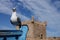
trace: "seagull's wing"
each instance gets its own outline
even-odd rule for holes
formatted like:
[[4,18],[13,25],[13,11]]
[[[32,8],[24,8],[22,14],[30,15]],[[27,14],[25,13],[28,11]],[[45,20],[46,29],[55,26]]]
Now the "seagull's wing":
[[20,24],[17,25],[21,27],[21,20],[18,16],[17,18],[17,22]]

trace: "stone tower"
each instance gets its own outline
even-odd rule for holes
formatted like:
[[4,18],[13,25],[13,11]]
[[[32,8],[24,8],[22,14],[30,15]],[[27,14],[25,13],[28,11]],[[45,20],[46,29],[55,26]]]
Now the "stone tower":
[[32,17],[32,20],[22,22],[22,25],[28,25],[29,30],[28,31],[26,40],[41,40],[39,39],[45,40],[46,38],[46,28],[47,22],[42,22],[36,21],[35,22],[34,17]]

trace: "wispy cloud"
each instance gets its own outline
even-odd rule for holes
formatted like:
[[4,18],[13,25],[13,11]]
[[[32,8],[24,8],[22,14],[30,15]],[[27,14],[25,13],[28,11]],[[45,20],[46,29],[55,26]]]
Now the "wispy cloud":
[[[18,1],[21,1],[23,3],[23,7],[25,7],[28,8],[29,10],[31,10],[36,18],[37,17],[39,21],[41,20],[41,21],[47,21],[48,24],[47,24],[47,26],[49,29],[47,29],[48,31],[47,32],[50,35],[49,33],[51,33],[53,37],[53,32],[51,33],[51,28],[52,30],[56,30],[56,35],[60,34],[60,32],[59,31],[60,29],[59,28],[60,28],[60,22],[59,22],[60,21],[60,18],[59,17],[60,17],[60,13],[58,13],[58,11],[56,10],[56,7],[53,6],[50,4],[50,0],[49,1],[48,0],[39,0],[37,1],[37,0],[18,0]],[[8,1],[8,0],[0,0],[0,12],[4,13],[4,14],[8,14],[11,15],[11,13],[12,11],[11,10],[12,9],[14,4],[10,0]],[[22,18],[22,20],[28,20],[29,18],[21,14],[21,13],[18,13],[18,16],[20,16]],[[58,4],[60,3],[54,2]],[[20,4],[18,3],[18,4]],[[48,31],[50,31],[48,32]],[[18,6],[18,5],[17,5]],[[58,6],[59,7],[59,6]],[[49,29],[50,29],[50,30]],[[55,32],[54,32],[55,33]]]
[[[53,30],[56,30],[56,36],[58,33],[60,33],[59,30],[60,30],[59,28],[60,28],[60,22],[59,21],[60,21],[60,18],[59,17],[60,17],[60,15],[59,12],[56,10],[56,7],[52,6],[47,0],[39,0],[37,1],[37,0],[23,0],[22,2],[23,2],[25,7],[26,7],[32,11],[32,10],[35,17],[37,16],[39,21],[41,20],[41,21],[47,21],[49,23],[47,25],[48,28],[50,28],[50,30],[53,29]],[[50,1],[50,0],[49,0]],[[51,32],[51,31],[50,32]],[[52,36],[53,36],[53,35]]]
[[[2,13],[6,14],[11,15],[12,11],[12,9],[14,6],[13,7],[14,4],[9,0],[7,0],[3,1],[5,0],[0,0],[0,13]],[[27,19],[25,20],[29,19],[29,18],[25,16],[20,13],[19,12],[19,16],[24,17],[21,19]],[[18,13],[17,12],[17,14],[18,14]]]

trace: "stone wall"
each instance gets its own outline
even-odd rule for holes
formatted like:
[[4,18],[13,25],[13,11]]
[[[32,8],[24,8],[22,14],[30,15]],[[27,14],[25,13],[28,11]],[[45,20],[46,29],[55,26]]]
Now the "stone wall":
[[43,22],[35,21],[33,17],[32,20],[22,22],[22,25],[28,25],[29,30],[28,31],[26,40],[60,40],[60,37],[46,37],[46,30],[47,22]]
[[[21,23],[23,24],[21,25],[28,25],[29,31],[28,29],[27,38],[25,39],[30,40],[35,40],[46,39],[46,28],[44,23],[39,22],[35,21],[36,22],[29,21],[25,21]],[[41,36],[42,36],[42,37],[41,38]]]

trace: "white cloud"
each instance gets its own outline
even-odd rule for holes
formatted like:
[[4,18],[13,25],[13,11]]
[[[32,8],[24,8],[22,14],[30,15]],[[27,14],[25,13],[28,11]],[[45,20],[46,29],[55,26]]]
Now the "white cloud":
[[[13,6],[14,4],[9,0],[7,0],[3,1],[5,0],[0,0],[0,12],[6,14],[11,15]],[[24,17],[21,19],[23,19],[26,20],[24,19],[28,20],[29,18],[25,16],[20,13],[19,12],[19,16],[20,16]]]
[[34,14],[36,14],[33,16],[38,16],[39,22],[40,20],[43,21],[47,21],[48,22],[47,27],[49,27],[49,28],[57,31],[57,33],[60,33],[59,31],[60,29],[59,30],[60,26],[60,17],[59,19],[60,15],[56,9],[56,8],[49,4],[47,0],[24,0],[22,1],[24,4],[24,6],[31,10],[33,13]]
[[[60,17],[59,19],[60,15],[56,10],[56,8],[50,5],[49,4],[47,1],[43,0],[37,0],[39,1],[35,0],[18,0],[24,3],[24,7],[26,7],[33,12],[34,16],[38,16],[39,22],[41,20],[42,21],[46,21],[46,19],[48,23],[47,27],[50,27],[48,28],[53,29],[57,31],[57,33],[60,33],[59,31],[60,29],[59,30],[60,26],[60,21],[59,23],[60,19]],[[11,15],[12,10],[11,12],[11,10],[13,6],[13,4],[14,3],[10,2],[10,0],[9,1],[5,0],[0,0],[0,12],[2,12],[2,13]],[[28,20],[29,18],[25,16],[20,13],[17,14],[23,19],[21,20]],[[57,28],[57,29],[56,30],[56,28]],[[52,35],[53,35],[53,34],[52,33]]]
[[26,20],[28,20],[31,19],[27,17],[19,13],[20,14],[16,14],[21,18],[22,21]]

